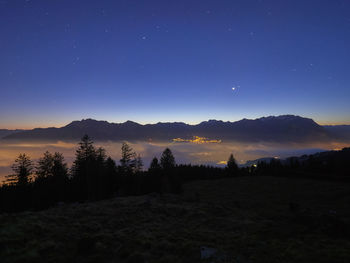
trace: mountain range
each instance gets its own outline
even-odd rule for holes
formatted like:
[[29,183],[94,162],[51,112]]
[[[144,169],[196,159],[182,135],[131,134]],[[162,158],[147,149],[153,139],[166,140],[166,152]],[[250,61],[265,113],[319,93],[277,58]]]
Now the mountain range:
[[25,130],[15,129],[17,130],[4,129],[0,129],[0,138],[6,137],[6,136],[17,133],[18,132],[24,131]]
[[80,121],[74,121],[60,128],[37,128],[30,130],[0,130],[0,138],[7,140],[13,139],[20,140],[74,140],[79,139],[86,133],[95,140],[171,140],[175,138],[191,138],[195,135],[212,139],[243,141],[295,142],[312,141],[343,140],[350,140],[350,125],[328,126],[321,126],[311,119],[293,115],[282,115],[280,116],[272,116],[255,119],[243,119],[239,121],[229,122],[214,120],[205,121],[195,125],[186,124],[181,122],[148,124],[143,125],[132,121],[127,121],[123,123],[110,123],[106,121],[99,121],[91,119],[84,119]]

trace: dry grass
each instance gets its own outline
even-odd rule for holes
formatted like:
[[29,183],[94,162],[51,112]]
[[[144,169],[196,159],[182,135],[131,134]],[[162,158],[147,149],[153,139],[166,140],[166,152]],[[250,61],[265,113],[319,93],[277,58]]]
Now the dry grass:
[[[0,215],[0,261],[4,263],[9,262],[239,262],[350,262],[350,237],[349,233],[350,219],[350,185],[339,183],[287,178],[265,177],[244,177],[240,178],[193,182],[184,186],[184,194],[160,196],[156,194],[146,196],[119,198],[93,203],[65,205],[40,212],[30,212]],[[225,259],[200,260],[200,246],[215,247]]]

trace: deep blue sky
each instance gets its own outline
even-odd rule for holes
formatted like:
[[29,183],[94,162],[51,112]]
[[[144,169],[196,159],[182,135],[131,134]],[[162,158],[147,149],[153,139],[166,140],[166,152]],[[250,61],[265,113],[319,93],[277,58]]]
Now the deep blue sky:
[[18,128],[40,126],[60,126],[73,120],[91,117],[120,123],[128,119],[143,123],[152,123],[160,121],[180,121],[195,123],[210,119],[234,120],[272,115],[293,114],[310,117],[321,123],[350,123],[350,0],[295,0],[189,1],[160,1],[44,0],[0,0],[0,127]]

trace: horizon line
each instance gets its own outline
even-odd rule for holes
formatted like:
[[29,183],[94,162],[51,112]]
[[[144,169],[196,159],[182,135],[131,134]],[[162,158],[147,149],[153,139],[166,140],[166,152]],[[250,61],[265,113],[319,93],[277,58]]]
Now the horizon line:
[[5,126],[0,125],[0,129],[15,130],[29,130],[36,129],[57,128],[61,128],[66,126],[73,122],[78,121],[90,120],[107,122],[111,124],[122,124],[128,122],[133,122],[142,125],[152,125],[160,123],[183,123],[189,125],[197,125],[201,123],[206,122],[213,120],[215,121],[230,122],[237,122],[243,120],[255,120],[263,118],[273,117],[290,116],[295,116],[310,119],[317,123],[318,125],[323,126],[331,126],[350,125],[350,122],[344,121],[346,122],[317,122],[312,118],[299,115],[289,114],[283,114],[281,115],[273,115],[263,116],[255,118],[243,118],[234,120],[214,119],[210,119],[204,120],[197,122],[172,121],[160,121],[162,120],[151,122],[139,122],[130,120],[120,121],[107,120],[90,118],[83,118],[79,120],[75,119],[75,120],[68,121],[64,123],[58,123],[54,126],[50,125],[46,126],[24,126],[20,127],[16,126],[17,127]]

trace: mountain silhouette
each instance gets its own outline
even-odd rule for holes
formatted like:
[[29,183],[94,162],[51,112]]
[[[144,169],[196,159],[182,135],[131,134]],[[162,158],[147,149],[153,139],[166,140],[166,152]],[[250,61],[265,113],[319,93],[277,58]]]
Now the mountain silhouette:
[[2,138],[12,134],[17,133],[25,130],[18,129],[14,130],[4,129],[0,129],[0,138]]
[[196,125],[191,125],[180,122],[148,124],[142,125],[135,122],[129,121],[122,123],[110,123],[106,121],[99,121],[91,119],[84,119],[80,121],[74,121],[64,127],[58,128],[39,128],[13,133],[3,137],[5,139],[34,140],[64,140],[79,139],[86,133],[95,140],[171,140],[174,138],[190,138],[197,136],[223,140],[248,141],[266,141],[283,142],[322,141],[337,138],[337,135],[326,128],[318,124],[311,119],[292,115],[282,115],[280,116],[272,116],[255,119],[244,119],[234,122],[227,122],[215,120],[204,121]]
[[325,125],[327,126],[323,126],[332,136],[337,138],[341,140],[349,140],[350,142],[350,125]]

